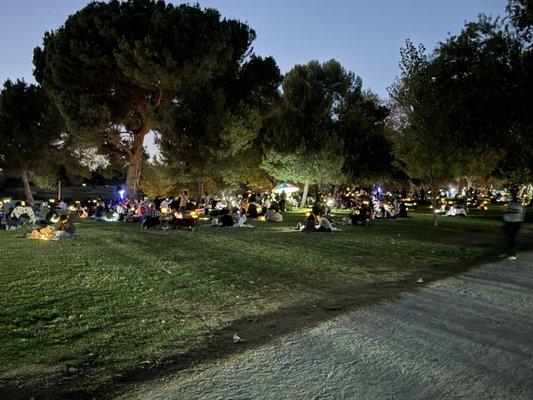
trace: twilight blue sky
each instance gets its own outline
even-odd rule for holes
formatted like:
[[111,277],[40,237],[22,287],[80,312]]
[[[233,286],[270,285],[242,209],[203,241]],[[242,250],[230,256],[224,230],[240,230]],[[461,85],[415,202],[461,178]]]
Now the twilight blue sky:
[[[257,54],[274,56],[283,73],[287,72],[294,64],[307,62],[312,59],[324,60],[335,58],[346,67],[362,77],[364,86],[376,92],[382,97],[387,97],[387,88],[399,72],[399,50],[407,38],[431,48],[450,33],[457,33],[466,20],[473,20],[480,12],[503,16],[506,0],[197,0],[201,6],[217,8],[225,17],[236,18],[246,22],[256,30],[257,36],[254,47]],[[32,82],[32,52],[34,47],[41,44],[42,36],[45,31],[55,29],[62,25],[67,16],[89,3],[85,0],[0,0],[0,83],[7,79],[23,78],[27,81]]]

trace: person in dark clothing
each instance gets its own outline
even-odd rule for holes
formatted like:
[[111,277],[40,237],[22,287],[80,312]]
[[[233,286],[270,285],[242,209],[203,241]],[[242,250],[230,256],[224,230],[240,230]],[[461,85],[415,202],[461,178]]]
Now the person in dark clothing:
[[301,232],[310,233],[315,232],[317,231],[316,227],[317,219],[314,213],[310,213],[306,218],[304,222],[304,225],[298,224],[298,228],[297,229]]
[[509,259],[517,259],[516,248],[516,238],[520,229],[521,225],[524,220],[525,215],[524,210],[515,193],[513,193],[513,198],[509,205],[507,210],[503,217],[505,223],[504,230],[507,236],[507,255]]
[[46,224],[52,224],[57,223],[60,219],[58,214],[55,209],[56,208],[51,208],[47,214],[46,213],[45,220]]
[[398,216],[402,218],[406,218],[408,217],[407,208],[404,202],[402,201],[400,203],[399,212]]
[[257,207],[255,203],[251,203],[248,208],[248,212],[247,214],[249,218],[257,218],[258,216]]
[[284,189],[280,195],[279,208],[280,206],[280,212],[284,212],[286,207],[287,195]]
[[61,215],[59,219],[59,226],[58,230],[64,233],[60,234],[59,238],[65,238],[63,239],[72,238],[75,236],[75,227],[74,225],[66,215]]
[[150,204],[149,208],[146,212],[144,216],[144,218],[141,224],[141,229],[147,230],[147,229],[158,226],[161,226],[161,213],[160,211],[156,209],[154,204]]
[[234,223],[235,223],[233,219],[229,214],[229,210],[223,210],[226,211],[218,220],[218,224],[224,227],[233,227]]
[[106,215],[105,205],[103,202],[99,202],[96,207],[95,210],[94,215],[94,219],[99,220],[101,220],[105,219]]

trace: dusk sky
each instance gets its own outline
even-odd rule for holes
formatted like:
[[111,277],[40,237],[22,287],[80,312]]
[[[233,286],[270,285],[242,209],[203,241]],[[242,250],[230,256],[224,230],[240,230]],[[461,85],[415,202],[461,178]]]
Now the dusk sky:
[[[287,72],[293,65],[314,59],[323,60],[335,58],[344,66],[362,77],[364,86],[376,92],[382,97],[387,97],[387,88],[398,74],[399,50],[407,38],[431,48],[450,33],[457,33],[465,21],[474,19],[480,13],[504,15],[506,0],[289,0],[202,0],[197,2],[202,6],[217,8],[223,16],[243,20],[256,30],[257,38],[253,45],[257,54],[274,56],[283,73]],[[43,32],[60,27],[68,16],[89,2],[85,0],[0,0],[0,80],[22,78],[33,83],[32,67],[32,52],[34,47],[41,44]]]

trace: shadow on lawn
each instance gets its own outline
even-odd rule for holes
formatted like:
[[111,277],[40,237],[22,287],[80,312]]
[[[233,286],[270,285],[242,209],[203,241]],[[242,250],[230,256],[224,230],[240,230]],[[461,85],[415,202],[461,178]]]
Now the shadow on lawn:
[[[495,259],[489,256],[468,261],[417,270],[400,279],[357,286],[349,286],[327,290],[320,298],[311,301],[293,305],[262,315],[248,315],[232,322],[225,328],[210,333],[202,346],[192,349],[186,353],[160,360],[152,364],[138,364],[127,370],[121,371],[120,377],[107,382],[103,386],[92,389],[86,389],[78,387],[76,373],[43,378],[40,382],[20,386],[15,382],[0,382],[0,396],[7,399],[99,399],[112,398],[128,392],[137,384],[161,379],[182,373],[203,363],[218,360],[241,353],[305,328],[313,327],[343,313],[397,298],[404,293],[415,292],[429,282],[456,275]],[[531,232],[521,237],[521,248],[530,249]],[[493,238],[487,241],[487,234],[479,238],[480,245],[494,245]],[[245,341],[234,343],[233,336],[236,332]],[[417,278],[422,278],[424,283],[416,283]],[[418,236],[418,232],[411,232],[410,235]]]
[[[206,362],[214,361],[243,352],[302,329],[312,327],[346,312],[374,305],[380,302],[392,300],[405,293],[415,292],[427,283],[458,274],[491,260],[486,258],[476,260],[467,266],[463,263],[437,268],[422,269],[397,280],[375,283],[367,285],[341,288],[324,294],[321,298],[308,302],[286,307],[264,315],[248,315],[232,322],[225,328],[212,332],[201,347],[195,348],[182,355],[167,358],[150,365],[143,364],[135,366],[128,370],[121,371],[121,376],[93,390],[85,390],[76,385],[76,376],[55,376],[49,387],[47,379],[43,381],[48,387],[42,385],[24,385],[20,387],[16,384],[6,383],[0,389],[3,398],[16,399],[103,399],[112,398],[128,392],[134,385],[175,375]],[[245,341],[234,343],[233,336],[236,332]],[[420,276],[425,283],[415,283]]]
[[[123,372],[121,378],[115,380],[111,386],[121,388],[110,396],[126,393],[134,384],[160,379],[181,373],[192,367],[208,362],[217,360],[244,352],[305,328],[310,328],[344,313],[383,302],[395,299],[406,293],[414,293],[427,283],[462,273],[495,259],[486,257],[478,260],[467,266],[463,263],[449,264],[442,268],[434,267],[417,271],[397,280],[352,287],[339,288],[324,294],[321,298],[287,307],[262,315],[249,315],[231,322],[227,327],[211,333],[203,345],[175,358],[171,357],[150,365],[135,367]],[[232,337],[236,332],[244,341],[235,343]],[[424,283],[415,283],[421,277]]]

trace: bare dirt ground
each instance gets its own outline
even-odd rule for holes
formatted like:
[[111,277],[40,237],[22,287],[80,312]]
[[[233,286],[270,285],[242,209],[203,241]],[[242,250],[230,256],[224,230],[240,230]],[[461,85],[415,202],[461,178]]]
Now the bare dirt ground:
[[[522,254],[518,260],[503,260],[478,267],[464,273],[433,281],[415,290],[408,290],[399,297],[394,297],[375,303],[371,303],[310,329],[295,330],[268,343],[209,365],[199,367],[195,373],[152,381],[150,385],[124,397],[156,400],[185,399],[486,399],[533,399],[533,252]],[[244,341],[243,346],[255,340],[237,323],[233,329]],[[328,311],[335,311],[336,305],[331,304]]]

